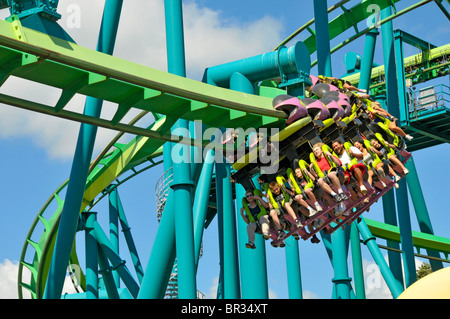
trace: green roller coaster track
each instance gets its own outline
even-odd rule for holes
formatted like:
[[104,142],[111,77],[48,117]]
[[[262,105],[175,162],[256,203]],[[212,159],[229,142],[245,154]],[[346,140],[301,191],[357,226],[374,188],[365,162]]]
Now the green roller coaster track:
[[[92,166],[87,183],[81,211],[92,208],[108,191],[108,185],[117,186],[141,172],[162,163],[156,159],[162,154],[162,144],[167,141],[180,142],[180,137],[170,135],[170,129],[177,119],[195,120],[200,118],[206,126],[223,127],[283,127],[286,117],[286,113],[272,109],[272,97],[282,91],[263,91],[268,97],[251,95],[206,84],[153,69],[95,51],[22,27],[19,20],[0,21],[0,84],[4,83],[12,76],[44,84],[61,90],[61,95],[56,105],[45,105],[0,93],[0,102],[24,109],[137,135],[129,144],[112,143]],[[49,198],[39,212],[31,227],[24,244],[19,271],[19,297],[22,297],[22,288],[27,289],[34,298],[42,298],[44,290],[59,220],[64,202],[61,195],[69,181],[65,181]],[[367,6],[376,2],[382,9],[400,1],[380,0],[376,1],[365,1],[349,10],[344,7],[345,1],[341,1],[329,10],[342,9],[343,13],[330,22],[330,40],[352,27],[356,34],[332,50],[336,51],[372,29],[359,30],[357,24],[370,16]],[[93,118],[64,108],[77,93],[118,104],[117,110],[112,119]],[[414,232],[413,241],[417,248],[431,249],[448,254],[450,250],[450,239]],[[120,122],[133,108],[153,114],[155,122],[147,128],[141,128],[132,122],[127,124]],[[395,241],[399,241],[399,229],[388,225],[367,220],[370,230],[375,236]],[[312,34],[304,41],[311,53],[315,52],[315,34],[310,28],[314,21],[310,21],[282,44],[306,29]],[[396,17],[432,1],[422,1],[399,12],[379,23],[390,21]],[[43,224],[44,230],[38,241],[30,240],[39,222]],[[31,271],[31,281],[27,282],[23,279],[23,266]],[[33,261],[24,261],[29,248],[34,250]],[[71,263],[78,263],[74,246]],[[57,205],[55,212],[47,212],[54,201]],[[204,146],[207,141],[190,141]],[[146,167],[137,169],[142,164]]]

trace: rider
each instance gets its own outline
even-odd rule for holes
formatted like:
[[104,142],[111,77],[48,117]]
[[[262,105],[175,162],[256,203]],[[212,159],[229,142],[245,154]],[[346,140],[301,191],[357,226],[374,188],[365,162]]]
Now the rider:
[[[332,144],[333,149],[336,154],[341,162],[344,169],[345,169],[344,174],[347,185],[350,180],[350,174],[354,176],[358,183],[361,192],[364,196],[368,191],[364,185],[364,181],[363,177],[366,170],[366,167],[363,162],[363,154],[360,150],[353,146],[350,146],[347,150],[341,140],[337,138]],[[354,157],[357,161],[352,166],[352,160]]]
[[[264,238],[266,240],[270,238],[269,229],[269,217],[266,210],[269,208],[269,204],[251,190],[247,190],[243,199],[243,204],[246,204],[247,207],[242,207],[240,211],[241,215],[243,219],[247,224],[247,233],[249,242],[245,246],[252,249],[256,248],[255,243],[255,233],[258,227],[260,227]],[[248,211],[245,209],[248,208]]]

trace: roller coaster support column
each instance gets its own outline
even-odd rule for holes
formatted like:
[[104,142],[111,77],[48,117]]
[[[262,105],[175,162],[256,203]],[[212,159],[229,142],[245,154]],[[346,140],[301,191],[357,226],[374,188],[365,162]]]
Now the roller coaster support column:
[[365,299],[366,297],[365,293],[364,278],[362,260],[360,241],[360,235],[357,227],[357,223],[353,222],[351,225],[350,235],[351,245],[352,259],[354,278],[356,299]]
[[143,275],[143,271],[142,267],[135,244],[130,231],[130,227],[126,218],[120,198],[116,187],[110,192],[110,203],[112,208],[116,210],[119,218],[119,220],[130,254],[139,282],[142,283]]
[[117,288],[114,283],[114,279],[112,275],[112,268],[111,268],[107,258],[103,250],[97,244],[98,248],[98,262],[100,270],[99,272],[102,276],[103,281],[105,290],[106,290],[108,297],[108,299],[120,299],[120,296]]
[[399,284],[389,268],[375,240],[376,239],[371,233],[366,223],[363,218],[357,225],[359,231],[363,239],[363,243],[367,246],[380,270],[381,273],[395,300],[403,291],[403,288],[401,284]]
[[[110,241],[115,253],[119,254],[119,238],[118,236],[119,232],[118,225],[119,221],[118,216],[118,211],[115,198],[114,199],[114,204],[110,201],[114,198],[111,198],[111,194],[110,192],[109,199],[109,235]],[[120,280],[119,276],[117,272],[114,272],[113,275],[116,287],[120,287]],[[115,188],[115,192],[116,194],[114,195],[117,195],[117,191]]]
[[373,63],[373,59],[375,50],[376,39],[379,34],[378,29],[374,29],[366,34],[365,39],[365,43],[363,56],[361,66],[360,78],[359,83],[359,88],[367,90],[368,93],[369,91],[370,82]]
[[[78,222],[91,159],[97,131],[97,127],[82,123],[80,129],[66,195],[53,254],[45,290],[44,295],[44,299],[60,299],[65,278],[66,270],[72,248]],[[97,49],[98,51],[109,54],[113,52],[123,0],[106,0],[105,5]],[[84,113],[94,117],[99,117],[101,112],[102,101],[87,96]]]
[[298,241],[293,238],[291,235],[286,241],[286,265],[287,269],[288,289],[290,299],[303,299],[300,265],[299,246]]
[[407,186],[405,179],[401,179],[403,180],[398,181],[399,189],[396,190],[400,230],[400,238],[402,245],[402,255],[404,260],[411,257],[409,252],[412,252],[412,261],[405,266],[405,281],[406,287],[408,287],[417,280],[417,276],[415,268],[414,252],[414,248],[411,227],[411,223],[409,211],[408,195],[407,194],[408,191]]
[[[190,146],[176,144],[172,146],[172,154],[181,155],[175,159],[172,155],[173,169],[173,182],[171,187],[174,191],[174,199],[177,204],[177,208],[175,214],[175,228],[177,253],[178,275],[178,297],[181,299],[196,299],[196,294],[195,259],[194,254],[195,252],[193,230],[192,197],[193,182],[191,178],[190,169]],[[182,0],[164,0],[165,10],[168,65],[168,72],[170,73],[186,77],[184,46],[182,4]],[[172,132],[181,136],[186,135],[175,132],[189,132],[189,126],[188,121],[184,120],[178,120],[172,128]]]
[[351,285],[350,286],[351,279],[348,274],[347,258],[348,244],[348,226],[345,230],[339,229],[332,233],[331,236],[333,259],[332,264],[333,262],[334,274],[333,283],[335,284],[336,294],[336,299],[350,299],[350,295]]
[[[419,180],[413,159],[411,156],[406,165],[410,173],[408,174],[406,179],[415,210],[420,229],[423,233],[434,234],[423,194],[421,189]],[[401,125],[409,125],[409,120],[408,103],[406,95],[407,87],[406,89],[405,74],[402,33],[400,32],[395,34],[394,41],[395,41],[396,63],[397,77],[399,86],[398,90],[399,94],[399,108]],[[442,262],[434,260],[430,260],[430,264],[433,270],[434,271],[443,268]],[[440,258],[439,253],[427,249],[427,254],[430,256]]]
[[[247,241],[247,225],[240,216],[240,211],[242,207],[242,200],[245,196],[246,191],[241,184],[235,183],[236,199],[236,205],[238,220],[238,244],[239,250],[240,272],[241,291],[243,299],[269,299],[268,290],[267,272],[266,259],[265,242],[260,234],[255,236],[255,243],[256,249],[245,249],[245,244]],[[230,89],[251,94],[255,94],[255,89],[253,83],[246,78],[242,73],[234,72],[230,79]],[[255,186],[259,186],[260,183],[253,181]]]
[[[351,236],[350,234],[353,266],[355,285],[355,293],[357,299],[366,299],[364,284],[364,281],[360,242],[360,235],[356,223],[351,224]],[[373,63],[373,59],[375,50],[376,39],[379,34],[378,29],[374,29],[366,34],[365,39],[364,53],[362,58],[360,75],[359,88],[369,91],[370,82]]]
[[[327,5],[327,0],[314,0],[314,10],[316,34],[317,59],[318,63],[318,73],[327,76],[332,76],[332,71],[330,47]],[[333,280],[336,284],[337,298],[350,298],[350,288],[349,281],[351,280],[348,276],[345,236],[342,229],[338,229],[332,234],[333,258],[333,265],[335,273]]]
[[[162,299],[164,296],[174,263],[176,255],[175,246],[175,231],[174,227],[175,219],[175,210],[174,191],[170,188],[167,199],[154,242],[148,261],[144,276],[138,296],[138,299]],[[168,157],[170,157],[170,153],[164,153],[164,160]]]
[[194,232],[195,250],[195,254],[196,270],[198,267],[198,265],[201,247],[205,219],[208,208],[209,197],[212,179],[213,178],[214,158],[215,153],[212,149],[207,151],[207,154],[205,158],[198,182],[195,194],[195,198],[193,210],[194,218]]
[[95,236],[101,249],[112,265],[112,270],[116,270],[122,280],[127,288],[131,295],[135,298],[137,297],[139,291],[139,287],[137,283],[136,283],[127,267],[126,268],[125,262],[114,250],[113,246],[108,238],[102,229],[98,222],[94,222],[94,230]]
[[[406,177],[406,179],[414,208],[417,218],[421,232],[429,234],[434,234],[427,208],[416,169],[413,158],[412,156],[405,165],[409,171],[409,173]],[[435,271],[443,268],[443,264],[441,261],[430,259],[430,265],[433,271]],[[427,254],[433,257],[440,258],[440,254],[438,252],[431,250],[427,250]]]
[[[175,201],[173,189],[169,188],[168,196],[166,202],[151,252],[147,264],[140,290],[138,295],[138,299],[163,299],[176,257],[175,236],[174,223],[175,225]],[[163,145],[163,158],[164,172],[168,172],[173,167],[171,152],[172,154],[172,143],[168,142]],[[159,244],[164,242],[164,245]]]
[[236,218],[234,208],[234,203],[232,195],[232,186],[230,181],[231,169],[229,163],[216,163],[216,188],[218,215],[220,232],[219,234],[221,247],[221,266],[223,290],[223,299],[241,299],[240,291],[238,258],[236,226]]
[[329,33],[327,5],[327,0],[313,0],[314,8],[316,39],[317,54],[318,68],[318,74],[326,76],[332,76],[331,54],[330,51]]
[[[247,241],[247,224],[240,218],[238,217],[239,251],[241,283],[242,299],[269,299],[268,290],[266,258],[265,243],[261,235],[256,234],[255,239],[255,243],[256,249],[246,249],[245,244]],[[242,206],[241,200],[245,195],[245,190],[241,184],[236,183],[236,196],[237,212],[239,212]]]
[[[408,287],[417,280],[415,268],[414,250],[412,240],[412,232],[411,228],[409,208],[407,204],[408,201],[407,194],[404,189],[396,191],[399,220],[399,224],[402,240],[402,252],[404,265],[405,281],[406,288]],[[395,50],[393,36],[392,20],[382,25],[383,49],[385,67],[388,108],[388,112],[392,114],[395,117],[400,118],[400,108],[405,106],[399,104],[398,88],[397,84],[398,80],[396,75],[395,56]],[[391,15],[391,7],[389,6],[381,11],[381,20]]]
[[[382,196],[383,211],[384,219],[385,223],[390,224],[388,225],[398,226],[394,191],[395,190],[391,189]],[[400,254],[388,249],[388,258],[390,267],[395,277],[399,284],[403,286],[404,281],[403,278],[403,274],[401,258]],[[396,242],[391,241],[387,240],[387,246],[395,249],[400,250],[400,244]]]
[[86,220],[85,231],[86,263],[86,299],[98,299],[98,254],[97,241],[95,237],[94,229],[94,225],[96,220],[96,213],[92,212],[85,212]]

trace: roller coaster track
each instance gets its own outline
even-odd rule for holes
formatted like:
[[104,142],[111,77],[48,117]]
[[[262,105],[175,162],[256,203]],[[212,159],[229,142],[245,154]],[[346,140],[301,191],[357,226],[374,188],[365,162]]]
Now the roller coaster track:
[[[286,113],[272,109],[272,98],[252,95],[221,88],[153,69],[95,51],[22,27],[19,20],[11,22],[0,21],[0,85],[13,76],[61,89],[61,95],[56,105],[47,105],[0,93],[0,103],[75,121],[94,125],[136,135],[135,139],[126,145],[112,143],[99,159],[93,162],[87,183],[81,211],[92,208],[106,193],[107,186],[120,184],[139,173],[160,163],[156,160],[162,153],[162,144],[167,141],[180,142],[180,137],[170,135],[170,129],[176,120],[180,118],[192,121],[200,118],[209,127],[283,127],[286,117]],[[68,184],[66,180],[49,198],[37,215],[27,236],[22,253],[19,271],[19,297],[22,298],[22,288],[27,289],[33,298],[42,297],[57,231],[57,227],[64,201],[62,195]],[[118,104],[117,110],[112,119],[96,118],[64,109],[77,93]],[[350,21],[330,34],[331,38],[353,27],[357,33],[338,48],[371,30],[358,31],[355,23],[362,21],[368,17],[367,5],[375,2],[382,8],[399,1],[378,0],[374,1],[365,1],[339,16],[338,21]],[[142,128],[134,123],[122,123],[123,118],[133,109],[152,113],[155,119],[154,123],[147,128]],[[38,241],[30,239],[37,236],[35,230],[39,222],[45,227]],[[312,35],[306,42],[310,51],[315,51],[315,39]],[[23,266],[31,271],[31,281],[23,280]],[[25,261],[28,249],[34,249],[32,261]],[[378,229],[381,234],[385,226],[373,226],[372,231]],[[72,253],[72,263],[77,263],[75,248]],[[450,244],[445,241],[443,249],[449,251]],[[429,2],[421,0],[414,8]],[[130,170],[131,175],[119,181]],[[137,169],[140,164],[147,165],[142,169]],[[56,209],[51,211],[50,207],[56,203]],[[200,141],[198,145],[205,146],[205,141]],[[343,8],[345,1],[341,1],[339,7]],[[341,25],[336,22],[330,25]]]
[[[432,79],[450,74],[450,43],[442,46],[431,49],[427,52],[420,53],[406,58],[404,59],[405,69],[405,79],[411,79],[411,84],[415,85]],[[384,94],[386,89],[385,74],[384,66],[377,66],[372,69],[370,89],[374,92],[377,92],[373,95]],[[354,85],[358,85],[359,81],[360,73],[356,73],[342,78],[350,82]]]

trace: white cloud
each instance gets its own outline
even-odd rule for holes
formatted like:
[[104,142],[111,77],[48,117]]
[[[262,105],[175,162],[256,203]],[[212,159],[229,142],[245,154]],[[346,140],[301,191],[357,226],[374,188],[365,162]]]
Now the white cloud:
[[[239,59],[270,51],[280,41],[281,23],[268,15],[252,22],[235,22],[225,25],[219,12],[199,6],[194,1],[184,6],[184,18],[187,76],[200,81],[206,67]],[[165,35],[165,27],[163,1],[126,1],[123,6],[114,55],[147,66],[166,71],[167,67]],[[51,159],[72,160],[80,124],[57,118],[0,104],[0,138],[26,138],[32,140],[37,147],[45,149]],[[79,45],[95,49],[103,9],[104,1],[77,0],[76,2],[61,2],[58,11],[63,17],[59,24],[70,34]],[[1,88],[2,93],[35,100],[48,105],[55,105],[60,94],[60,90],[50,90],[15,79],[7,81]],[[94,156],[99,153],[117,132],[99,128],[97,136]],[[85,97],[75,97],[66,108],[82,112]],[[104,103],[102,117],[112,116],[115,109]],[[2,11],[0,18],[8,17],[9,11]],[[73,4],[80,8],[73,10]],[[74,21],[74,14],[80,14]]]
[[316,293],[309,291],[303,291],[303,298],[306,299],[320,299],[318,295]]
[[217,292],[219,280],[219,278],[218,276],[213,278],[211,286],[206,294],[208,300],[209,299],[217,299]]
[[[18,299],[18,290],[17,286],[18,272],[19,263],[10,261],[9,259],[5,259],[0,265],[0,299]],[[71,282],[70,277],[66,277],[63,289],[63,294],[66,293],[70,294],[76,292]],[[24,281],[29,283],[29,271],[28,273],[24,267]],[[27,299],[31,298],[31,294],[24,289],[23,292],[23,298]]]
[[0,299],[17,299],[18,297],[17,286],[17,282],[18,264],[13,263],[7,259],[2,263],[0,263]]
[[[364,279],[366,298],[369,299],[392,299],[392,295],[380,271],[378,265],[374,261],[370,261],[363,259],[363,265]],[[415,257],[415,266],[417,270],[423,262]],[[388,264],[388,258],[386,254],[384,257]],[[403,272],[403,261],[401,258],[402,270]],[[403,276],[404,278],[404,271]]]

